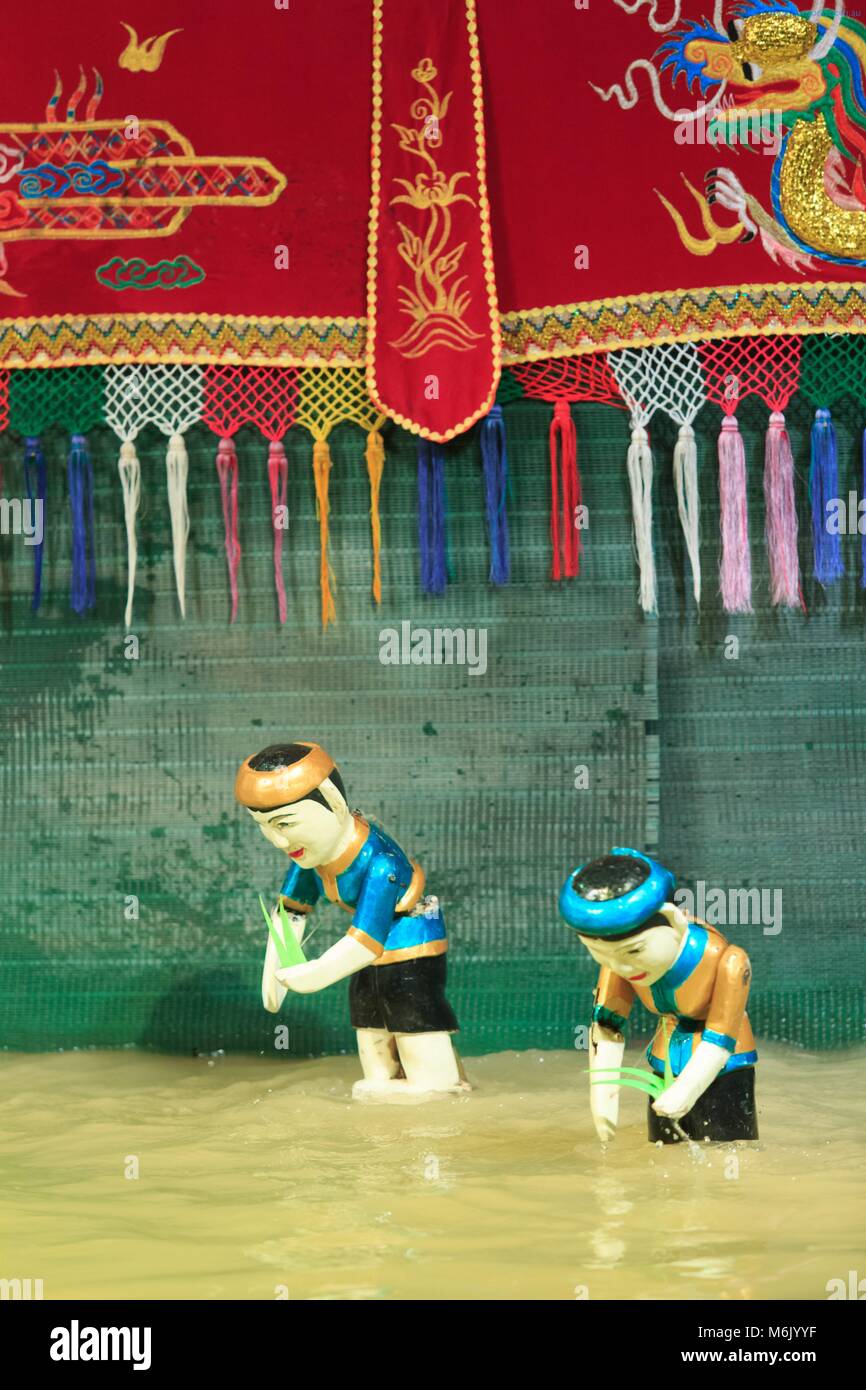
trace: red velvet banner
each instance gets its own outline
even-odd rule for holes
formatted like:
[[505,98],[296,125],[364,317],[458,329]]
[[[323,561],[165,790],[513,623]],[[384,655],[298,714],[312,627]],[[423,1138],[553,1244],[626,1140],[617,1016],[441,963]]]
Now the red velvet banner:
[[474,0],[442,0],[421,10],[397,0],[374,0],[372,174],[367,313],[368,322],[367,383],[373,400],[385,412],[411,431],[441,442],[467,428],[491,406],[500,374],[500,336],[485,173],[483,102]]
[[[373,0],[264,0],[244,7],[235,0],[133,0],[120,14],[113,0],[25,0],[4,17],[0,133],[0,365],[17,367],[132,360],[362,366],[368,349],[365,298],[371,182]],[[645,343],[767,332],[866,332],[866,23],[829,5],[813,19],[807,0],[476,0],[487,176],[504,363]],[[477,98],[465,6],[453,0],[384,0],[380,204],[374,368],[383,403],[435,435],[475,415],[490,389],[470,365],[495,356],[483,248]],[[415,237],[423,244],[438,191],[465,172],[452,189],[475,200],[448,205],[453,228],[434,305],[466,274],[451,303],[479,351],[437,346],[416,359],[389,346],[409,333]],[[411,105],[450,94],[439,146],[426,149],[442,174],[410,203],[391,203],[422,169],[393,126],[419,132]],[[409,387],[438,374],[440,418],[421,388],[420,415],[404,406]],[[438,70],[429,92],[412,74],[426,59]]]

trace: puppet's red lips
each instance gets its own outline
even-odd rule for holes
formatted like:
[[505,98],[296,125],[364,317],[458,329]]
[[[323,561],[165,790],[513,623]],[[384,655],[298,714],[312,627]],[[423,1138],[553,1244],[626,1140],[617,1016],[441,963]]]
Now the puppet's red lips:
[[295,851],[289,852],[289,857],[294,859],[298,859],[305,853],[304,847],[302,847]]
[[638,974],[628,977],[629,981],[634,982],[642,980],[647,977],[647,972],[643,972]]

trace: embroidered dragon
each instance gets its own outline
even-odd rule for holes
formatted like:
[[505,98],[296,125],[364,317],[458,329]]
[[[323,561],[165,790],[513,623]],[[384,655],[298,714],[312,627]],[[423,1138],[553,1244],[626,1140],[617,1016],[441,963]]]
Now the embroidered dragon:
[[[723,20],[724,0],[715,0],[714,22],[680,21],[680,0],[671,19],[663,24],[656,19],[657,0],[614,0],[631,15],[650,4],[648,22],[653,31],[667,36],[650,62],[642,58],[631,63],[622,82],[605,90],[591,84],[604,101],[614,99],[627,110],[640,100],[634,73],[647,73],[655,107],[665,118],[679,122],[687,144],[689,126],[700,122],[716,150],[716,166],[706,173],[704,194],[682,179],[698,206],[705,237],[691,236],[680,212],[661,192],[657,192],[688,251],[707,256],[720,244],[759,240],[772,260],[799,272],[816,270],[821,263],[866,267],[866,26],[845,15],[843,0],[825,8],[820,1],[802,12],[792,0],[750,0],[737,6],[727,24]],[[742,177],[720,163],[720,151],[767,150],[766,131],[773,129],[772,162],[754,159]],[[688,110],[671,110],[660,89],[665,78],[673,91],[683,81],[696,105]],[[760,144],[744,145],[741,132],[746,121],[762,132]],[[737,215],[734,224],[719,225],[712,210],[715,204]],[[769,190],[760,195],[750,189],[765,180],[769,170]]]

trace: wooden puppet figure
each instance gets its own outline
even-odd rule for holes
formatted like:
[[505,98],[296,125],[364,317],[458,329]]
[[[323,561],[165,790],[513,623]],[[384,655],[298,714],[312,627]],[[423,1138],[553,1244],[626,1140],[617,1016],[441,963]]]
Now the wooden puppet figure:
[[619,1086],[609,1073],[622,1067],[626,1021],[636,998],[661,1019],[647,1054],[649,1065],[660,1076],[672,1072],[674,1080],[648,1107],[649,1140],[670,1143],[683,1139],[728,1141],[757,1139],[754,1080],[757,1055],[746,1008],[751,973],[748,957],[740,947],[731,944],[713,927],[688,919],[673,901],[675,883],[668,869],[637,850],[616,848],[611,853],[573,870],[560,893],[560,912],[601,968],[595,996],[590,1037],[590,1080],[606,1073],[606,1080],[590,1086],[590,1104],[596,1130],[603,1143],[613,1138],[618,1122]]
[[356,1032],[364,1078],[353,1087],[354,1097],[393,1099],[470,1089],[461,1077],[450,1036],[459,1026],[445,995],[447,936],[438,898],[423,895],[425,874],[383,830],[349,809],[342,780],[332,758],[317,743],[299,742],[268,747],[242,764],[236,779],[236,799],[246,807],[268,841],[290,859],[280,895],[296,938],[301,942],[306,922],[322,893],[352,915],[348,932],[317,959],[280,969],[274,942],[269,939],[262,981],[263,1006],[277,1013],[288,991],[312,993],[350,976],[350,1017]]

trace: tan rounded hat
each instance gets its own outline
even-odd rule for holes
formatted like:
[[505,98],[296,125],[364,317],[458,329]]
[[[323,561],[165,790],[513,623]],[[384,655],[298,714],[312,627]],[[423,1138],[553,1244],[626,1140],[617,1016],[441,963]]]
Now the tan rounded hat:
[[249,765],[262,754],[253,754],[243,762],[236,777],[235,790],[236,800],[252,810],[266,811],[302,799],[318,787],[336,766],[329,754],[318,744],[297,740],[297,746],[310,750],[299,759],[288,766],[268,771],[256,770]]

